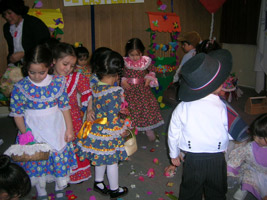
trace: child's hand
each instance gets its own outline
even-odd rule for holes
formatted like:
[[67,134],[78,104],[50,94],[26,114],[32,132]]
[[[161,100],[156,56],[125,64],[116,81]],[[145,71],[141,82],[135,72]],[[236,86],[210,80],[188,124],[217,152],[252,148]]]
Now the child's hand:
[[129,115],[129,111],[128,108],[123,108],[120,110],[120,114],[121,113],[125,115]]
[[126,89],[130,89],[131,87],[129,83],[125,80],[123,80],[121,84],[122,87]]
[[93,110],[92,109],[87,111],[87,115],[86,118],[87,116],[87,121],[92,121],[92,123],[95,119],[95,114]]
[[182,153],[181,152],[177,158],[172,158],[171,160],[173,165],[176,166],[180,166],[181,162],[184,162],[184,154]]
[[74,133],[72,129],[70,130],[71,129],[67,129],[65,133],[65,142],[70,142],[74,140],[75,138]]
[[120,137],[124,137],[123,138],[128,136],[129,134],[130,133],[126,131],[120,134],[122,136]]
[[151,79],[150,81],[150,79],[146,79],[145,83],[145,87],[150,86]]

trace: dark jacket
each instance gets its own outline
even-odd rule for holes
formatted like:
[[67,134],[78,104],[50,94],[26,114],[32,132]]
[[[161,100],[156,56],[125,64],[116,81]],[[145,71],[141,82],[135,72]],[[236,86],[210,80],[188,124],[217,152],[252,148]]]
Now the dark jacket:
[[[25,52],[30,49],[35,47],[37,45],[46,42],[50,37],[50,33],[48,27],[39,18],[29,15],[25,15],[24,18],[23,16],[24,20],[22,31],[22,45]],[[7,59],[9,64],[9,58],[14,52],[13,38],[10,32],[10,25],[9,23],[5,23],[3,28],[4,36],[7,42],[8,46],[8,55]]]

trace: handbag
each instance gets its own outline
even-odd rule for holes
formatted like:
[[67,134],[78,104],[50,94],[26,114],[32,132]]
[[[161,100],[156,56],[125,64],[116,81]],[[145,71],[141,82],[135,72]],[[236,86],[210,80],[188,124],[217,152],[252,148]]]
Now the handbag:
[[127,130],[129,133],[129,135],[128,135],[124,144],[124,146],[128,156],[130,156],[134,154],[137,150],[138,149],[137,144],[136,137],[133,132],[134,131],[132,131],[128,129]]
[[168,87],[163,93],[163,97],[162,102],[170,106],[177,106],[179,103],[180,102],[178,98],[178,93],[180,85],[179,81],[177,82],[176,82],[168,86]]

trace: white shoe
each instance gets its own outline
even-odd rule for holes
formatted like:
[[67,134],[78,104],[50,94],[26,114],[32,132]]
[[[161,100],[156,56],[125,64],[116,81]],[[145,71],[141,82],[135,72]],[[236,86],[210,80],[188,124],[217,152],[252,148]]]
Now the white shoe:
[[243,189],[242,191],[240,187],[235,193],[233,197],[235,200],[244,200],[247,195],[248,191],[244,190]]

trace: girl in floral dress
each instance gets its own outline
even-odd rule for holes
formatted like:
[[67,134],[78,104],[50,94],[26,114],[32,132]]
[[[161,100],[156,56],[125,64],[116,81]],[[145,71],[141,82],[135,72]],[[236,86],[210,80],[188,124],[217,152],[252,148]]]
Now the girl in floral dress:
[[[120,161],[127,160],[127,154],[124,147],[124,140],[121,136],[125,134],[127,128],[123,119],[120,119],[118,115],[121,110],[121,105],[124,101],[122,88],[118,86],[114,86],[114,84],[119,78],[119,74],[121,74],[123,66],[123,58],[117,52],[111,51],[104,51],[98,56],[93,69],[100,81],[92,87],[93,99],[93,107],[95,110],[94,120],[92,124],[91,121],[82,133],[81,131],[78,136],[79,140],[79,144],[84,152],[87,152],[87,156],[91,160],[91,164],[95,166],[95,175],[94,190],[104,195],[108,195],[109,194],[112,199],[125,195],[128,191],[127,187],[121,187],[118,183],[118,162]],[[110,188],[110,191],[104,183],[104,178],[105,172],[106,170]]]
[[[61,75],[66,77],[66,84],[68,96],[70,100],[69,104],[71,107],[71,111],[70,109],[73,125],[73,129],[76,136],[82,126],[83,122],[82,123],[81,109],[78,105],[77,95],[79,91],[81,95],[81,105],[87,108],[87,114],[90,115],[90,111],[91,105],[88,106],[88,103],[91,98],[91,90],[90,86],[89,79],[78,72],[73,72],[74,66],[75,68],[77,58],[73,46],[69,44],[65,43],[58,43],[53,50],[54,75]],[[78,168],[73,170],[73,173],[70,178],[70,183],[79,183],[89,179],[91,176],[90,163],[88,159],[85,159],[83,156],[79,157],[76,153],[78,165]],[[76,145],[76,143],[74,140],[73,144],[75,148],[75,152],[79,151]]]
[[26,129],[31,129],[36,143],[44,143],[48,144],[52,151],[48,160],[23,162],[18,163],[27,173],[31,180],[32,186],[36,187],[38,195],[37,199],[42,200],[48,200],[46,188],[46,182],[55,182],[56,199],[61,200],[67,199],[64,195],[63,189],[67,186],[73,168],[77,168],[77,164],[73,146],[71,142],[74,138],[72,122],[70,112],[69,100],[66,89],[66,80],[63,76],[49,75],[48,73],[52,63],[52,53],[46,46],[40,45],[25,54],[25,60],[24,69],[28,72],[28,76],[15,84],[11,97],[10,105],[11,111],[10,116],[13,116],[19,131],[18,139],[22,135],[26,133]]
[[255,119],[250,128],[249,132],[252,141],[246,144],[231,151],[227,164],[228,186],[232,186],[235,181],[233,177],[237,178],[241,183],[241,187],[237,191],[234,196],[234,199],[243,200],[246,196],[248,192],[252,193],[258,200],[267,200],[267,158],[267,114],[263,114]]
[[155,134],[153,130],[154,129],[164,124],[164,121],[161,115],[160,111],[159,106],[156,99],[151,91],[150,87],[157,87],[158,85],[157,79],[155,75],[155,67],[151,63],[151,59],[144,55],[145,48],[141,40],[137,38],[133,38],[128,41],[125,48],[126,52],[126,57],[124,57],[125,66],[124,69],[122,81],[122,86],[125,90],[126,100],[129,105],[130,115],[132,119],[132,125],[138,129],[138,131],[146,131],[147,136],[150,141],[155,141]]

